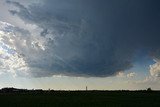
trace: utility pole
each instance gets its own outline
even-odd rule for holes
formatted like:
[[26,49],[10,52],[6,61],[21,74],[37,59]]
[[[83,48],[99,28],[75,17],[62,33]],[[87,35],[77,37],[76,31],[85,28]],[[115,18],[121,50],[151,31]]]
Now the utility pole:
[[86,92],[88,89],[86,85],[86,87]]

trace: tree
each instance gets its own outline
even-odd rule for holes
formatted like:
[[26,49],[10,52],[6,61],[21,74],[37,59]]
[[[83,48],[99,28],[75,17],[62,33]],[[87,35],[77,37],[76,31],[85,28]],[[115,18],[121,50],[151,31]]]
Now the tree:
[[151,91],[153,90],[149,87],[148,89],[147,87],[147,91]]

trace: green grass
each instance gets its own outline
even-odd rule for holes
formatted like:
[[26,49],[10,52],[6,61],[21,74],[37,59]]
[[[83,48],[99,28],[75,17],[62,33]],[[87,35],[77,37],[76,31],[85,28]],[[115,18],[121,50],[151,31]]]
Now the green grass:
[[49,92],[37,93],[32,92],[24,93],[1,93],[0,96],[0,107],[160,107],[160,92],[120,92],[94,91],[86,91],[88,92],[82,91],[71,91],[73,92],[65,91],[57,91],[53,92]]

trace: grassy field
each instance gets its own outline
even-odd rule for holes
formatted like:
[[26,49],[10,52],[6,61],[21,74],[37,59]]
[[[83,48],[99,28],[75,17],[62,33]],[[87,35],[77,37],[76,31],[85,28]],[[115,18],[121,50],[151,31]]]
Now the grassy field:
[[133,92],[109,91],[56,91],[52,92],[28,92],[22,93],[24,92],[18,93],[0,93],[0,107],[160,107],[160,92]]

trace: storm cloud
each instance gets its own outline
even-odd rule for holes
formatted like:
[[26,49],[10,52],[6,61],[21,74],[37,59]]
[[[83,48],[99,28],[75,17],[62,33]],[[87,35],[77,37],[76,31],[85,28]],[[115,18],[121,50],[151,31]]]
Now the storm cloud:
[[112,76],[116,74],[121,71],[124,71],[131,68],[134,64],[136,53],[138,50],[142,51],[147,49],[147,53],[143,53],[149,55],[152,53],[151,57],[159,58],[159,54],[154,54],[160,47],[160,7],[159,9],[160,2],[157,0],[121,0],[123,1],[115,0],[74,0],[40,0],[40,2],[32,4],[25,6],[18,2],[10,1],[6,2],[13,5],[18,9],[9,10],[11,14],[15,15],[22,19],[26,24],[30,24],[38,26],[41,30],[38,32],[36,32],[43,41],[42,45],[38,44],[41,42],[32,42],[36,48],[44,47],[39,51],[35,51],[34,54],[26,51],[20,51],[24,56],[24,60],[29,68],[32,75],[37,77],[44,76],[61,75],[74,76],[97,77],[101,77]]

